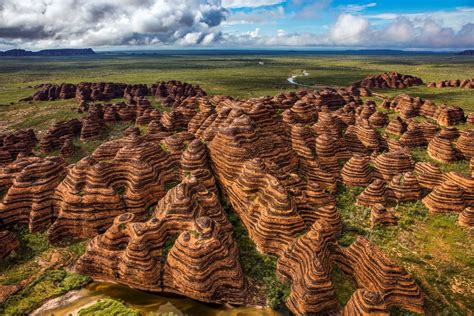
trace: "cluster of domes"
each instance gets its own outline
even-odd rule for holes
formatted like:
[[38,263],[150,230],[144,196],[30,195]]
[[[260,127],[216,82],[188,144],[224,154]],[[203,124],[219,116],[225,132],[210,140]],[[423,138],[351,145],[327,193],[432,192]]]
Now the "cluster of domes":
[[369,76],[360,81],[353,84],[357,87],[362,87],[370,89],[377,88],[397,88],[401,89],[415,85],[419,85],[423,84],[422,79],[414,76],[409,75],[405,75],[395,72],[386,72],[386,73],[375,75]]
[[470,78],[462,80],[457,79],[449,80],[443,80],[435,82],[429,82],[427,83],[427,87],[432,88],[439,88],[458,87],[468,89],[473,89],[474,87],[474,78]]
[[[122,121],[135,122],[135,126],[124,131],[122,137],[104,142],[93,153],[67,168],[61,158],[20,157],[0,171],[0,189],[8,190],[0,206],[0,218],[6,229],[15,224],[28,224],[33,231],[47,229],[50,242],[60,242],[66,238],[92,238],[85,253],[76,264],[77,270],[94,278],[123,284],[147,291],[181,294],[203,302],[247,304],[252,292],[240,265],[238,249],[232,235],[232,229],[220,201],[225,200],[239,218],[259,252],[277,257],[277,275],[292,287],[286,305],[294,314],[346,314],[369,313],[388,314],[391,307],[396,306],[418,313],[423,311],[423,295],[411,276],[362,236],[347,248],[339,245],[336,238],[341,232],[343,224],[333,196],[338,183],[364,188],[356,204],[371,207],[371,224],[396,225],[397,218],[389,203],[421,199],[423,189],[430,191],[422,202],[433,212],[455,211],[460,213],[459,224],[471,225],[474,200],[474,181],[471,177],[455,173],[442,173],[436,165],[429,163],[415,163],[408,149],[428,145],[428,153],[439,160],[450,161],[455,152],[456,159],[473,159],[472,131],[440,130],[436,124],[414,122],[414,116],[448,117],[448,125],[460,120],[454,110],[444,115],[425,101],[404,96],[382,106],[398,111],[399,117],[390,120],[388,115],[379,111],[373,102],[363,103],[360,96],[371,93],[366,87],[399,87],[420,83],[415,77],[388,74],[368,80],[359,87],[292,92],[275,96],[241,100],[220,96],[208,97],[199,87],[176,81],[156,84],[149,88],[144,85],[78,85],[80,100],[93,100],[92,95],[110,98],[119,95],[127,102],[111,104],[82,103],[79,110],[87,113],[83,121],[60,122],[52,126],[40,142],[44,152],[59,149],[64,157],[75,148],[71,138],[80,135],[81,140],[89,140],[100,135],[106,124]],[[330,275],[335,267],[352,278],[358,287],[346,305],[340,307]],[[171,108],[162,114],[152,107],[146,95],[151,95]],[[25,150],[12,151],[10,160]],[[2,148],[8,148],[2,136]]]
[[20,153],[23,156],[31,154],[32,151],[38,141],[36,137],[35,132],[31,129],[23,129],[13,132],[5,133],[0,135],[0,166],[7,164],[14,161]]

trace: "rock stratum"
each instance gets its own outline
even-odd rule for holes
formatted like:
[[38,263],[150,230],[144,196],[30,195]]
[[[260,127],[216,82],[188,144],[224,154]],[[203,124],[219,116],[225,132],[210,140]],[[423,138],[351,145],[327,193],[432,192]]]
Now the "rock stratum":
[[[385,101],[380,106],[394,111],[399,115],[391,119],[373,103],[360,100],[361,90],[357,88],[305,90],[272,96],[242,100],[224,96],[208,96],[200,87],[178,81],[162,82],[149,87],[145,85],[82,83],[77,85],[42,85],[32,100],[77,99],[81,103],[77,110],[86,114],[82,121],[73,120],[52,125],[39,141],[39,149],[43,154],[59,150],[62,157],[66,157],[75,151],[73,140],[86,141],[99,137],[106,126],[122,120],[136,125],[124,131],[122,137],[104,142],[89,155],[67,167],[63,158],[34,156],[33,148],[38,141],[31,130],[1,135],[0,190],[5,192],[0,205],[1,255],[3,258],[19,247],[9,230],[19,224],[27,225],[31,231],[46,231],[51,244],[66,240],[91,238],[85,253],[74,268],[94,278],[152,292],[180,294],[207,303],[250,304],[255,291],[242,270],[240,256],[227,212],[220,203],[224,200],[237,215],[260,253],[277,257],[276,274],[291,290],[285,305],[296,315],[389,315],[389,309],[396,306],[417,313],[423,312],[423,292],[404,268],[392,260],[368,240],[360,236],[349,246],[343,247],[337,240],[344,227],[334,198],[338,184],[364,188],[357,198],[357,204],[369,208],[372,225],[397,225],[393,203],[421,200],[432,213],[458,212],[460,226],[473,226],[474,182],[472,175],[441,171],[435,163],[415,162],[410,150],[421,146],[428,147],[428,153],[436,161],[473,160],[473,131],[458,131],[456,128],[439,127],[438,124],[411,120],[420,114],[436,120],[443,127],[465,121],[464,113],[456,108],[437,106],[428,101],[404,95]],[[357,289],[344,307],[339,304],[331,274],[336,267],[353,281]],[[420,84],[417,78],[397,74],[383,76],[385,84],[369,84],[370,87]],[[148,99],[151,96],[169,107],[169,112],[157,111]],[[101,103],[121,96],[123,103]],[[386,128],[385,134],[377,129]]]

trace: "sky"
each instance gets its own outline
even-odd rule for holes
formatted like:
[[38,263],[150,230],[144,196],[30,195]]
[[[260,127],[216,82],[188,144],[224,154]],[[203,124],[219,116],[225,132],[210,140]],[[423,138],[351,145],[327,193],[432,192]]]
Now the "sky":
[[370,0],[366,1],[312,0],[0,0],[0,50],[15,48],[36,49],[57,48],[78,48],[91,47],[98,50],[129,49],[194,48],[225,48],[244,49],[297,48],[340,49],[355,48],[425,50],[456,50],[474,48],[474,0]]

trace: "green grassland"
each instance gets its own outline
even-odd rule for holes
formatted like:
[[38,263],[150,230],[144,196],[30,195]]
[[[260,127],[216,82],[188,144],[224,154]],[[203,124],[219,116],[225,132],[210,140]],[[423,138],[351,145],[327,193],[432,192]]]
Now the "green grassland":
[[[48,102],[16,102],[21,98],[31,95],[36,91],[31,86],[47,82],[51,83],[93,81],[136,83],[153,83],[157,81],[177,79],[200,85],[209,93],[243,98],[271,95],[298,89],[286,81],[287,76],[307,70],[308,77],[299,77],[297,81],[308,85],[321,86],[346,86],[369,75],[389,71],[396,71],[421,77],[425,82],[449,79],[462,79],[474,77],[474,58],[461,56],[277,56],[199,56],[195,55],[153,56],[100,56],[92,58],[0,58],[0,130],[30,127],[41,133],[53,122],[83,116],[73,111],[78,105],[75,100],[63,100]],[[456,214],[431,215],[421,202],[393,205],[399,218],[399,225],[391,227],[371,227],[369,209],[354,206],[356,196],[361,192],[361,188],[343,188],[338,188],[337,200],[344,224],[344,231],[338,242],[349,245],[358,235],[365,235],[395,261],[403,265],[414,277],[425,293],[427,315],[466,315],[474,311],[474,241],[473,230],[459,228]],[[22,248],[0,265],[0,286],[15,284],[30,278],[33,282],[0,306],[4,313],[26,313],[48,298],[59,295],[88,281],[81,276],[68,274],[62,268],[65,264],[43,266],[51,259],[51,254],[59,253],[60,262],[72,260],[84,252],[85,242],[66,245],[59,248],[49,245],[44,233],[31,234],[19,228],[17,232],[22,242]],[[250,281],[262,291],[267,304],[275,307],[282,302],[288,294],[288,287],[277,280],[275,273],[276,258],[259,254],[238,218],[228,209],[229,220],[233,223],[243,269]],[[458,105],[468,112],[474,111],[474,90],[455,88],[436,89],[419,86],[400,90],[380,90],[375,92],[388,96],[404,93],[432,100],[438,104]],[[102,142],[120,135],[130,124],[111,124],[100,139],[84,143],[76,139],[74,144],[80,148],[68,161],[72,163],[89,154]],[[341,304],[345,304],[355,289],[353,282],[339,270],[335,270],[332,277]],[[103,300],[82,313],[125,310],[129,313],[127,306],[119,302]],[[439,165],[443,171],[469,172],[468,161]],[[418,148],[411,153],[416,161],[432,161],[424,148]],[[394,315],[407,315],[404,311],[394,310]],[[462,124],[459,128],[473,128],[473,125]],[[158,102],[153,105],[164,110]],[[381,99],[371,98],[379,104]],[[56,289],[51,284],[60,285]],[[397,115],[389,112],[390,117]]]

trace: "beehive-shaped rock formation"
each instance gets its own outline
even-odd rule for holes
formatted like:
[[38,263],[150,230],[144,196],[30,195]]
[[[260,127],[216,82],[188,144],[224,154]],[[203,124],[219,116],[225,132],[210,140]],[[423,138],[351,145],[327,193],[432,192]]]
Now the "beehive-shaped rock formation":
[[3,259],[7,257],[11,252],[16,251],[17,251],[20,246],[20,243],[18,239],[15,234],[7,230],[3,230],[1,231],[0,232],[0,259]]
[[404,147],[413,148],[421,146],[425,146],[427,143],[427,141],[423,133],[423,132],[417,123],[412,122],[408,125],[407,130],[400,138],[400,144],[404,146]]
[[370,185],[366,187],[364,191],[357,197],[356,205],[365,206],[369,207],[378,204],[386,205],[388,201],[389,197],[389,192],[384,182],[379,179],[375,179]]
[[421,187],[432,190],[435,187],[441,185],[446,178],[439,168],[439,167],[434,164],[430,162],[419,162],[415,164],[415,174]]
[[391,134],[395,135],[400,136],[406,131],[407,127],[407,125],[404,120],[397,116],[396,118],[390,121],[385,130],[385,132]]
[[82,123],[82,128],[80,136],[81,141],[85,141],[93,139],[100,137],[105,126],[103,118],[102,110],[97,108],[93,110],[89,110],[87,118],[84,119]]
[[390,314],[380,294],[376,292],[372,292],[365,289],[357,289],[352,295],[349,301],[347,302],[342,311],[343,316],[369,315],[386,316],[390,315]]
[[341,171],[342,182],[346,185],[353,186],[364,187],[368,186],[375,178],[377,176],[375,170],[370,167],[370,157],[363,155],[355,154],[352,158],[347,161]]
[[73,155],[76,150],[76,147],[73,142],[71,138],[67,138],[64,142],[60,149],[60,153],[61,157],[65,158],[70,157]]
[[443,126],[450,126],[459,124],[464,122],[465,121],[464,112],[462,108],[458,107],[455,107],[443,105],[438,108],[437,115],[436,114],[438,124],[442,125]]
[[41,138],[40,145],[41,150],[46,153],[56,150],[60,149],[63,145],[66,139],[74,137],[79,136],[81,132],[82,125],[80,121],[76,119],[73,119],[69,121],[62,121],[51,125],[45,135]]
[[421,197],[422,189],[418,181],[413,172],[407,172],[398,174],[393,177],[389,184],[389,187],[393,198],[395,198],[398,202],[407,201],[416,201]]
[[460,155],[449,138],[444,137],[441,135],[437,135],[429,142],[427,150],[429,156],[435,160],[440,162],[447,163],[458,160]]
[[440,185],[435,187],[431,193],[429,194],[422,200],[424,205],[433,213],[459,212],[463,211],[466,206],[464,202],[464,192],[457,184],[450,180],[446,180]]
[[459,221],[459,225],[470,228],[474,226],[474,208],[472,207],[468,207],[462,211],[459,216],[458,223]]
[[328,223],[320,222],[316,222],[307,233],[296,241],[279,259],[277,263],[277,274],[282,280],[290,283],[291,287],[291,292],[286,303],[287,307],[296,315],[322,314],[329,314],[337,312],[339,308],[338,301],[331,280],[332,263],[331,250],[335,244],[334,233],[329,228]]
[[2,154],[1,161],[5,164],[9,163],[15,160],[17,156],[21,153],[25,155],[29,155],[36,144],[37,143],[37,139],[33,130],[30,129],[17,130],[19,131],[4,134],[0,134],[0,151]]
[[383,205],[379,204],[375,204],[371,209],[371,214],[370,219],[373,227],[374,226],[379,224],[384,225],[396,225],[397,223],[397,219],[393,213],[393,211],[388,209]]
[[385,181],[390,181],[394,175],[405,172],[413,170],[413,161],[410,154],[403,150],[398,150],[396,151],[392,151],[386,152],[376,157],[373,161],[375,170],[380,174]]
[[238,250],[230,232],[222,228],[208,217],[201,217],[195,220],[194,226],[179,236],[169,253],[165,264],[163,280],[165,292],[172,292],[185,295],[194,299],[206,302],[220,303],[225,302],[242,304],[248,301],[247,292],[247,285],[239,261]]
[[12,181],[7,185],[8,189],[0,205],[0,220],[4,225],[9,226],[20,224],[26,224],[32,232],[45,230],[53,221],[57,213],[55,208],[54,193],[55,188],[65,176],[65,164],[64,160],[58,157],[50,157],[43,159],[37,158],[23,159],[12,166],[11,168],[7,167],[3,169],[4,174],[0,177],[7,181]]
[[379,111],[377,111],[369,117],[369,122],[371,127],[376,128],[382,128],[387,125],[389,121],[388,116],[388,115]]
[[400,74],[396,72],[387,72],[382,74],[377,75],[369,76],[360,81],[353,84],[354,86],[359,87],[364,87],[369,89],[376,88],[404,88],[415,85],[420,85],[424,83],[420,78],[413,76]]
[[[73,166],[65,179],[58,187],[56,191],[56,197],[59,211],[58,218],[49,232],[49,237],[52,242],[61,241],[66,235],[72,238],[79,238],[92,237],[108,228],[116,216],[126,212],[130,212],[141,218],[145,217],[147,208],[156,203],[166,192],[167,184],[179,180],[178,162],[172,158],[159,145],[138,139],[128,142],[126,137],[124,142],[120,145],[120,140],[112,141],[113,146],[107,147],[101,146],[96,151],[102,152],[101,156],[95,153],[90,157],[84,158]],[[94,157],[100,158],[104,160],[98,160]]]
[[[422,313],[424,309],[423,306],[424,299],[421,291],[411,276],[402,268],[392,261],[377,247],[364,238],[359,236],[356,241],[346,248],[336,247],[335,261],[337,265],[343,272],[352,276],[358,288],[378,294],[387,308],[397,306],[416,313]],[[381,305],[377,299],[375,305]],[[349,302],[351,307],[353,303]]]
[[469,160],[474,157],[474,130],[467,130],[462,132],[461,131],[459,138],[456,140],[455,145],[457,149],[462,155],[464,159]]

